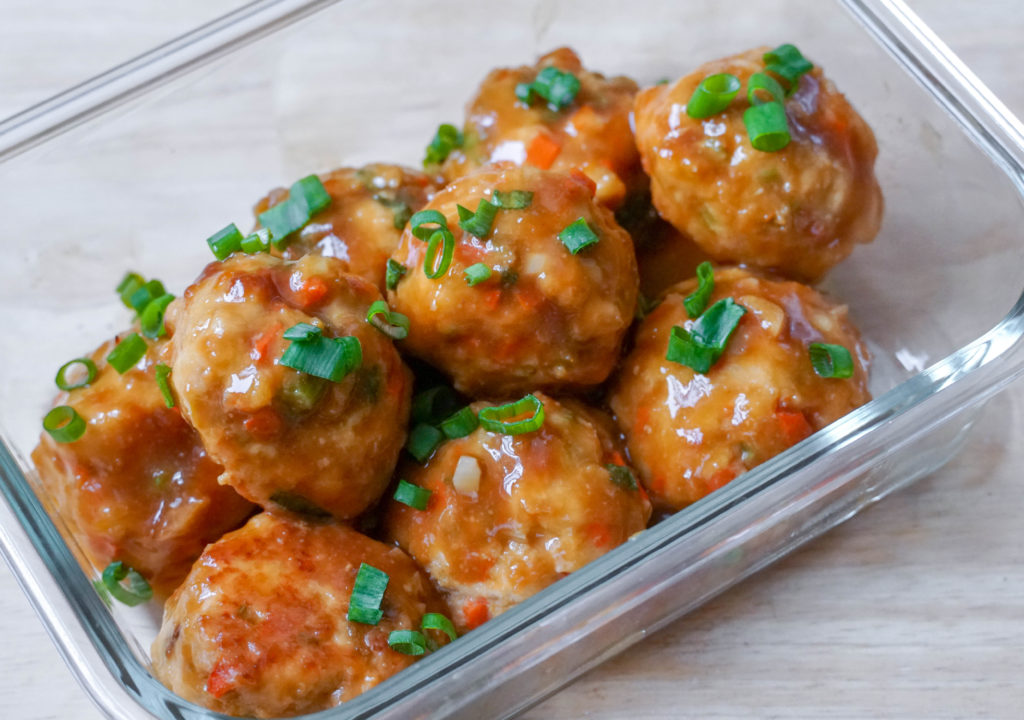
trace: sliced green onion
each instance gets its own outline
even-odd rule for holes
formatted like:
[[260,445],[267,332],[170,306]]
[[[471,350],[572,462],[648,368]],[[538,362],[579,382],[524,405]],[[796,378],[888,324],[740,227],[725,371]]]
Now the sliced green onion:
[[404,339],[408,334],[410,325],[408,317],[403,314],[390,310],[386,302],[382,300],[377,300],[369,307],[366,317],[367,322],[385,334],[394,339]]
[[155,364],[155,373],[156,381],[165,403],[166,407],[171,408],[175,407],[175,399],[169,381],[171,369],[168,365],[161,363]]
[[375,201],[390,209],[392,213],[393,224],[396,229],[401,230],[412,216],[412,210],[408,204],[403,201],[385,196],[381,194],[373,195]]
[[166,293],[149,302],[139,316],[141,333],[151,339],[156,339],[166,334],[164,323],[164,317],[167,306],[175,299],[174,295]]
[[660,303],[659,301],[651,299],[646,296],[641,292],[638,292],[637,297],[637,302],[634,315],[636,320],[641,321],[653,311]]
[[322,329],[312,324],[303,322],[295,325],[284,331],[283,338],[293,341],[307,342],[313,340],[322,336]]
[[128,272],[116,287],[116,291],[127,308],[132,308],[130,300],[133,294],[141,288],[145,283],[144,278],[139,274],[132,272]]
[[43,419],[43,428],[56,442],[61,443],[73,442],[83,436],[87,426],[85,421],[71,406],[57,406],[50,410]]
[[637,490],[638,486],[637,481],[631,469],[623,465],[611,464],[605,466],[609,474],[611,481],[616,485],[627,490]]
[[293,340],[280,359],[280,364],[302,372],[334,382],[339,382],[362,364],[362,350],[360,340],[355,337],[328,338],[321,335],[308,340]]
[[674,326],[670,334],[666,359],[687,366],[700,373],[707,373],[724,351],[728,341],[746,310],[743,306],[736,304],[732,298],[724,298],[713,305],[693,323],[689,331],[679,326]]
[[389,580],[389,574],[363,562],[358,570],[349,600],[349,606],[346,618],[350,621],[373,625],[377,624],[383,615],[380,608]]
[[110,594],[106,587],[103,583],[102,579],[97,579],[92,581],[92,586],[99,597],[108,610],[112,608],[112,602]]
[[[118,560],[109,564],[102,573],[102,583],[111,596],[123,604],[132,607],[145,603],[153,597],[153,591],[149,584],[138,572]],[[128,587],[122,584],[124,580],[128,580]]]
[[599,242],[599,238],[589,226],[584,218],[582,216],[566,227],[559,233],[558,238],[569,251],[574,255],[589,246]]
[[392,259],[388,259],[386,269],[386,289],[393,290],[396,288],[399,281],[408,271],[405,266]]
[[[436,279],[442,277],[450,267],[453,256],[455,243],[453,234],[448,229],[444,228],[434,232],[430,237],[424,259],[424,274],[431,279]],[[438,261],[438,249],[442,251]]]
[[698,288],[684,299],[684,306],[690,318],[696,318],[704,311],[713,292],[714,286],[713,268],[710,262],[704,261],[697,267],[696,272],[698,280]]
[[425,632],[431,630],[436,630],[445,633],[451,641],[457,640],[458,636],[455,628],[452,622],[444,615],[440,613],[425,613],[421,622],[421,629]]
[[302,415],[311,411],[316,407],[330,383],[326,379],[303,373],[299,373],[285,379],[278,395],[293,415]]
[[147,343],[138,334],[132,333],[122,339],[110,352],[106,358],[107,363],[116,370],[119,374],[123,374],[137,364],[145,355],[147,351]]
[[400,478],[398,486],[393,495],[394,500],[421,511],[426,509],[429,499],[432,494],[430,490],[408,482]]
[[421,240],[428,240],[437,230],[446,229],[448,228],[446,217],[440,211],[430,209],[420,211],[411,216],[409,222],[411,231],[414,236]]
[[542,69],[532,83],[526,83],[518,84],[515,88],[515,96],[527,105],[531,105],[537,96],[548,102],[548,107],[554,111],[559,111],[573,102],[581,88],[580,80],[571,73],[550,66]]
[[820,376],[826,378],[846,379],[852,377],[854,370],[853,360],[850,351],[842,345],[819,343],[810,343],[809,348],[810,358],[815,371]]
[[445,385],[439,385],[419,393],[413,397],[411,415],[414,423],[425,423],[431,425],[436,425],[456,411],[460,405],[459,399],[451,388]]
[[423,423],[419,423],[411,429],[406,445],[406,449],[418,462],[423,463],[431,456],[444,439],[443,433],[434,426]]
[[438,128],[426,149],[423,165],[425,167],[442,163],[454,149],[462,147],[464,140],[463,135],[452,124],[441,124]]
[[490,233],[498,207],[485,199],[480,199],[475,213],[469,211],[461,205],[456,205],[460,216],[459,226],[466,232],[478,238],[483,239]]
[[317,175],[312,174],[298,180],[290,187],[289,200],[299,204],[304,207],[309,218],[325,208],[330,204],[332,198]]
[[240,249],[247,254],[255,254],[268,251],[272,239],[270,229],[263,227],[243,238],[240,244]]
[[774,152],[785,148],[791,140],[785,110],[782,104],[778,102],[769,102],[759,105],[751,106],[744,113],[743,118],[751,144],[755,149],[765,152]]
[[309,220],[308,211],[303,202],[294,202],[290,198],[279,203],[258,215],[258,221],[265,228],[269,230],[274,248],[283,248],[287,243],[291,235],[301,229]]
[[243,236],[235,224],[231,223],[208,238],[206,241],[217,260],[224,260],[232,253],[240,250]]
[[[749,104],[753,106],[760,105],[770,102],[777,102],[782,103],[785,98],[785,91],[779,83],[772,77],[763,73],[754,73],[748,81],[748,85],[747,96]],[[767,93],[769,97],[765,99],[762,93]],[[758,94],[760,90],[762,94]]]
[[721,73],[711,75],[705,78],[698,84],[686,105],[686,114],[695,119],[702,119],[710,117],[724,111],[736,96],[741,88],[741,80],[736,76],[729,73]]
[[[478,416],[480,425],[487,431],[509,435],[517,435],[535,431],[543,425],[545,414],[542,402],[534,394],[528,394],[516,402],[481,409]],[[521,417],[529,413],[528,417]]]
[[287,490],[277,490],[270,497],[271,501],[284,509],[297,514],[318,518],[327,518],[331,517],[330,513],[299,493]]
[[140,286],[132,293],[128,299],[128,306],[135,310],[140,315],[151,301],[167,293],[161,281],[153,279]]
[[[87,386],[93,382],[97,375],[98,371],[96,366],[92,360],[87,358],[76,358],[66,363],[59,368],[54,381],[60,390],[69,391]],[[66,375],[69,370],[76,366],[80,366],[84,368],[85,372],[85,376],[76,382],[68,381]]]
[[766,65],[766,70],[774,73],[786,80],[790,84],[785,95],[790,95],[795,92],[799,84],[800,77],[814,68],[813,64],[805,58],[799,50],[792,44],[784,44],[764,54],[763,59]]
[[440,429],[447,438],[452,439],[464,437],[473,432],[479,425],[479,421],[476,415],[470,407],[466,406],[456,412],[444,420],[440,424]]
[[427,649],[427,641],[423,634],[418,631],[412,630],[395,630],[390,633],[388,639],[389,647],[394,650],[403,654],[414,656],[423,655]]
[[492,194],[492,203],[498,208],[511,210],[528,208],[532,203],[534,195],[533,191],[513,190],[507,192],[496,190]]
[[473,286],[485,281],[491,277],[492,271],[490,267],[481,262],[470,266],[464,270],[465,281],[468,285]]

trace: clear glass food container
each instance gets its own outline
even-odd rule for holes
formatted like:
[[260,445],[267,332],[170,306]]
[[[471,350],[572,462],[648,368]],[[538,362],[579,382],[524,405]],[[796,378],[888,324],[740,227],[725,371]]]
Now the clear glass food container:
[[0,281],[0,546],[62,654],[91,696],[112,719],[222,717],[178,699],[148,674],[148,648],[159,620],[159,607],[107,610],[78,566],[79,549],[66,543],[46,513],[28,456],[37,439],[57,367],[122,329],[128,319],[113,290],[126,268],[157,276],[178,293],[210,258],[203,239],[227,222],[248,223],[251,204],[267,190],[315,170],[380,160],[415,164],[438,122],[460,120],[463,103],[489,68],[523,63],[560,44],[577,48],[589,68],[651,82],[686,72],[702,61],[758,45],[794,42],[824,69],[872,125],[880,145],[878,171],[887,206],[882,234],[830,274],[825,289],[848,302],[874,353],[874,401],[357,699],[321,715],[325,718],[507,717],[516,714],[588,669],[887,494],[942,465],[958,450],[981,404],[1024,370],[1024,266],[1019,228],[1024,226],[1024,135],[1020,124],[902,3],[892,0],[843,0],[832,4],[774,0],[756,5],[730,0],[685,3],[537,0],[502,9],[474,1],[350,0],[344,2],[258,1],[0,124],[0,197],[4,197],[5,252]]

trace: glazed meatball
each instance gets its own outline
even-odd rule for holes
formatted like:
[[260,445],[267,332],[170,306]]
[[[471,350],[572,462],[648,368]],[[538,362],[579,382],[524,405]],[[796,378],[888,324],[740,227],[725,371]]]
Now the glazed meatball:
[[[792,141],[783,149],[766,153],[752,148],[742,117],[749,106],[745,90],[752,74],[765,71],[764,48],[708,63],[674,83],[647,88],[638,95],[635,108],[636,137],[646,171],[650,174],[652,198],[660,214],[717,260],[772,269],[796,280],[815,281],[848,255],[856,244],[871,242],[879,230],[884,202],[873,169],[878,146],[869,127],[818,67],[800,77],[798,89],[784,103]],[[725,110],[701,121],[687,116],[686,106],[699,82],[717,73],[731,73],[741,80],[744,88]]]
[[[167,323],[175,330],[172,381],[187,419],[196,428],[211,455],[225,467],[220,480],[260,505],[350,518],[358,514],[374,502],[386,486],[404,440],[412,381],[389,337],[366,322],[367,308],[381,296],[369,282],[343,272],[338,259],[311,254],[291,263],[266,255],[234,255],[222,262],[213,262],[186,292],[182,306],[169,310]],[[302,323],[314,325],[324,341],[348,337],[357,338],[361,356],[355,367],[335,382],[285,366],[282,356],[295,342],[283,334]]]
[[[621,340],[634,314],[638,280],[632,240],[616,223],[610,211],[594,203],[587,178],[505,164],[462,178],[441,191],[426,209],[440,211],[454,237],[453,259],[446,273],[435,279],[428,277],[424,262],[428,244],[407,228],[393,259],[407,270],[389,297],[392,307],[410,318],[411,328],[403,347],[451,376],[458,389],[471,395],[516,395],[534,389],[565,389],[590,386],[604,381],[616,363]],[[490,228],[480,238],[460,228],[457,205],[476,211],[481,200],[495,201],[495,193],[531,193],[527,208],[497,210]],[[572,251],[563,238],[574,232],[566,228],[576,223],[577,238],[590,234],[595,242]],[[488,278],[471,286],[464,271],[472,266],[485,267]]]
[[[557,401],[538,392],[535,396],[543,405],[543,424],[539,429],[519,435],[500,434],[480,427],[467,436],[445,442],[424,465],[406,463],[397,475],[431,492],[425,511],[391,500],[386,509],[383,524],[386,536],[410,553],[448,597],[457,627],[464,631],[476,627],[622,543],[645,527],[651,512],[650,501],[623,464],[608,417],[571,400]],[[471,407],[476,413],[489,404],[475,402]]]
[[[496,69],[485,78],[476,95],[468,104],[463,147],[453,152],[443,167],[448,179],[460,177],[488,163],[506,161],[565,172],[576,168],[595,181],[597,201],[611,208],[619,207],[628,194],[646,187],[647,181],[642,171],[630,124],[630,115],[637,88],[635,81],[625,77],[608,78],[584,69],[578,56],[569,48],[560,48],[540,58],[534,66]],[[517,96],[517,89],[535,82],[548,67],[573,75],[579,83],[579,91],[562,107],[552,107],[543,97],[533,95],[529,104]]]
[[[627,442],[630,456],[657,508],[672,511],[692,503],[868,401],[867,378],[867,353],[843,306],[834,305],[813,289],[795,282],[771,280],[737,268],[716,269],[710,304],[729,297],[746,310],[719,360],[704,374],[665,358],[673,326],[690,327],[684,299],[698,287],[693,279],[673,286],[638,329],[635,346],[618,374],[608,400]],[[855,370],[849,379],[820,377],[813,368],[809,353],[810,343],[840,344],[851,353]]]
[[[341,168],[319,177],[332,200],[327,207],[314,215],[309,223],[281,249],[273,248],[274,254],[293,260],[311,252],[339,259],[344,270],[368,280],[384,293],[386,261],[395,249],[406,221],[434,195],[443,182],[426,174],[396,165],[372,164],[359,169]],[[289,198],[289,189],[279,188],[271,192],[253,208],[257,215]]]
[[155,364],[166,361],[167,342],[152,345],[144,359],[121,375],[104,360],[116,343],[108,341],[90,356],[98,371],[90,385],[59,394],[56,405],[70,405],[88,423],[85,433],[76,441],[58,444],[45,432],[32,455],[52,512],[59,517],[90,561],[100,570],[119,560],[142,574],[163,595],[178,585],[207,544],[242,524],[255,508],[230,488],[217,484],[222,468],[207,455],[196,432],[183,420],[177,408],[168,408],[155,379]]
[[[181,587],[168,600],[161,629],[152,647],[153,675],[182,698],[222,713],[248,717],[274,718],[315,712],[333,707],[358,695],[412,664],[416,658],[390,648],[388,635],[395,630],[420,630],[424,614],[449,612],[426,576],[400,549],[384,545],[342,525],[307,522],[263,512],[243,527],[208,547]],[[376,625],[347,620],[350,599],[360,566],[364,563],[387,574],[388,580],[380,607],[383,615]],[[445,634],[430,629],[424,633],[438,645],[448,642]]]

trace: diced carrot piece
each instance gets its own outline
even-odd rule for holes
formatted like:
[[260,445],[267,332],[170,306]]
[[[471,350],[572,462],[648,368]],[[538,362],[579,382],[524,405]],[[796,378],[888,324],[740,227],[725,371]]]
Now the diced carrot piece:
[[269,407],[264,407],[259,410],[247,418],[243,423],[245,428],[253,437],[263,440],[274,438],[279,434],[282,428],[282,420],[276,411]]
[[617,450],[613,450],[611,454],[611,459],[612,463],[618,465],[623,466],[627,465],[621,453]]
[[297,294],[297,300],[302,308],[307,308],[317,304],[324,299],[328,292],[328,287],[326,282],[320,277],[312,277],[305,282]]
[[778,410],[775,414],[783,435],[786,441],[789,445],[794,445],[810,435],[814,431],[802,412],[798,412],[782,410]]
[[206,692],[216,698],[220,698],[235,687],[238,672],[238,668],[220,659],[211,672],[206,685]]
[[641,434],[649,422],[651,411],[649,406],[642,406],[637,409],[636,416],[633,428],[633,433],[637,435]]
[[469,599],[465,602],[462,609],[466,625],[472,630],[481,625],[490,619],[489,607],[486,599],[481,597],[478,597]]
[[608,548],[611,544],[611,533],[610,529],[606,523],[596,522],[587,524],[585,532],[595,547],[600,548]]
[[573,178],[589,189],[589,193],[592,198],[595,195],[597,190],[597,182],[584,172],[584,171],[577,167],[573,167],[569,174]]
[[709,490],[712,491],[719,489],[737,477],[737,473],[731,469],[727,468],[715,472],[705,483]]
[[528,147],[526,157],[526,161],[532,165],[541,169],[549,169],[552,165],[560,153],[561,149],[560,143],[549,134],[542,131],[535,136]]
[[266,357],[271,342],[281,333],[282,327],[281,323],[275,323],[265,330],[253,340],[253,347],[252,356],[254,360],[258,362]]
[[492,290],[485,291],[484,295],[483,304],[490,310],[495,310],[500,302],[502,294],[502,288],[496,288]]

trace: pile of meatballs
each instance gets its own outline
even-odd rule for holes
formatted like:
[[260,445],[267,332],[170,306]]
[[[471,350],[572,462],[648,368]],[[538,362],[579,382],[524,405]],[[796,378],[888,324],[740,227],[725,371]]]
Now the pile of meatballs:
[[[137,325],[90,354],[94,376],[56,397],[86,423],[77,440],[44,432],[33,456],[51,510],[94,567],[128,569],[166,601],[161,629],[152,647],[152,672],[185,700],[231,715],[270,718],[314,712],[343,703],[616,547],[667,514],[691,504],[868,401],[867,352],[844,307],[811,286],[879,229],[883,200],[873,171],[877,150],[872,131],[817,66],[791,78],[782,104],[791,139],[781,150],[757,150],[744,125],[744,112],[759,101],[743,92],[708,117],[693,118],[686,107],[706,77],[727,72],[744,84],[766,68],[766,47],[707,63],[681,78],[640,89],[632,79],[591,73],[564,47],[528,66],[492,70],[468,104],[464,127],[441,126],[421,170],[382,164],[328,171],[316,183],[329,196],[285,242],[238,247],[210,265],[166,308],[161,331],[130,368],[112,367],[107,356]],[[360,352],[343,374],[327,379],[281,361],[292,347],[355,337]],[[682,362],[671,344],[698,334],[702,310],[720,305],[739,317],[708,364]],[[808,351],[813,344],[845,347],[853,367],[822,375]],[[297,186],[272,191],[255,206],[257,218],[289,201]],[[372,571],[387,582],[374,601],[358,576]]]

